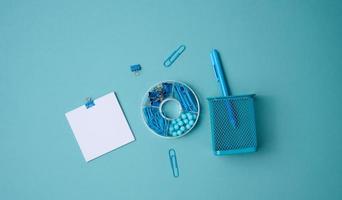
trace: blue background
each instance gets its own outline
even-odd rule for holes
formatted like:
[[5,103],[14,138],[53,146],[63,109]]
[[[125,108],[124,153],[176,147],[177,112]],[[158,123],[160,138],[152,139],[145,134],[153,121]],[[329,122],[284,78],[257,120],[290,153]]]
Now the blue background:
[[[0,199],[236,199],[342,199],[342,116],[341,68],[342,60],[342,1],[255,1],[251,0],[235,1],[93,1],[54,1],[42,0],[22,1],[0,0],[0,153]],[[216,47],[221,53],[229,83],[234,94],[257,93],[256,108],[259,149],[258,153],[223,157],[214,157],[211,148],[209,115],[206,97],[220,95],[220,90],[215,80],[208,52]],[[64,113],[83,104],[86,96],[98,97],[115,90],[137,140],[90,163],[85,162],[65,117]],[[189,84],[199,96],[202,111],[199,123],[191,133],[181,139],[165,140],[151,134],[143,124],[140,114],[140,104],[145,91],[155,83],[167,79],[179,80]],[[181,57],[169,68],[162,67],[163,60],[181,43],[188,47]],[[172,177],[167,151],[173,146],[177,151],[181,177],[176,179]],[[129,70],[129,65],[139,63],[143,66],[142,74],[136,78]]]

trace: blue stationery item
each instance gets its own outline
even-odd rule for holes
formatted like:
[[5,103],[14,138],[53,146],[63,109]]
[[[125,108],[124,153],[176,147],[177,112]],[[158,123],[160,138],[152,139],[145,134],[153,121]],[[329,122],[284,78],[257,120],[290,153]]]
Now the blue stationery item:
[[169,97],[172,91],[172,84],[170,83],[165,82],[160,85],[157,86],[159,87],[155,87],[152,91],[148,93],[149,101],[150,99],[151,106],[159,106],[163,100]]
[[210,55],[214,71],[216,78],[220,85],[223,97],[224,96],[229,96],[229,92],[227,83],[225,79],[221,62],[218,51],[215,49],[213,49]]
[[191,131],[198,121],[200,108],[198,99],[192,89],[183,83],[172,81],[163,81],[155,85],[148,90],[145,95],[142,104],[142,116],[145,123],[150,130],[155,134],[164,138],[178,138],[185,135]]
[[190,112],[194,112],[194,113],[198,112],[197,103],[196,105],[196,100],[192,92],[188,91],[190,90],[186,88],[186,87],[181,84],[175,83],[174,87],[175,93],[175,94],[179,99],[181,104],[185,111]]
[[131,71],[135,73],[136,76],[139,75],[139,71],[141,71],[141,65],[140,64],[136,64],[134,65],[133,65],[130,67]]
[[216,78],[220,84],[223,96],[221,97],[216,97],[208,98],[209,104],[212,139],[212,146],[215,155],[224,155],[241,153],[252,152],[256,152],[257,145],[255,115],[254,104],[254,94],[250,95],[230,96],[228,86],[225,81],[222,67],[217,50],[213,50],[211,54],[211,59],[213,63]]
[[159,134],[163,136],[167,136],[168,130],[169,122],[164,119],[161,115],[158,108],[152,107],[145,107],[143,110],[145,116],[146,122],[150,128]]
[[175,178],[179,177],[179,171],[177,159],[176,155],[176,151],[173,149],[169,149],[169,157],[172,171],[173,175]]
[[175,61],[184,51],[186,49],[185,45],[180,45],[168,58],[164,61],[163,65],[166,67],[170,67]]
[[[224,76],[223,69],[219,55],[218,51],[215,48],[211,53],[210,55],[214,71],[216,78],[219,83],[222,93],[223,96],[230,96],[229,92],[229,88]],[[233,107],[230,102],[227,102],[228,118],[229,122],[235,127],[237,126],[237,120]]]
[[86,97],[86,101],[85,105],[87,109],[88,109],[93,106],[95,105],[95,104],[92,98],[88,97],[87,99]]

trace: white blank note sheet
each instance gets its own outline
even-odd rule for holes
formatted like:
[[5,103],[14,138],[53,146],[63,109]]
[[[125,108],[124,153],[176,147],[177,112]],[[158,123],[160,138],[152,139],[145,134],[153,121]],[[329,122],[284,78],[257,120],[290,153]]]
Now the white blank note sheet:
[[82,152],[84,157],[87,162],[100,156],[135,140],[131,130],[114,92],[112,92],[93,101],[95,105],[87,109],[85,105],[79,107],[65,114],[68,121]]

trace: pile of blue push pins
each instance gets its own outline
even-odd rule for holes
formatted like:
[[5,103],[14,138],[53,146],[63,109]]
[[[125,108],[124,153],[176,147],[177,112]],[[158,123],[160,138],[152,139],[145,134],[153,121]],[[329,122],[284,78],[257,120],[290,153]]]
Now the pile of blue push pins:
[[170,125],[169,126],[169,132],[168,134],[172,136],[180,136],[186,131],[191,129],[195,123],[196,118],[197,120],[197,115],[194,113],[186,112],[188,113],[183,113],[176,119],[174,119],[172,120]]
[[[199,103],[197,98],[193,91],[189,87],[182,83],[173,81],[165,81],[157,84],[148,91],[145,96],[142,107],[142,112],[145,124],[148,126],[151,131],[159,136],[170,138],[174,138],[183,136],[189,132],[194,127],[197,122],[199,115]],[[179,117],[175,119],[169,119],[162,115],[160,107],[166,99],[172,99],[178,101],[181,106],[181,111]]]

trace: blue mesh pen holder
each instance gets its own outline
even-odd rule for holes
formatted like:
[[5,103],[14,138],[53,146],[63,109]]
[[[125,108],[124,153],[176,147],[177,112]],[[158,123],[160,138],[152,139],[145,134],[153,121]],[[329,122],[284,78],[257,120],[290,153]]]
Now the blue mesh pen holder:
[[208,98],[209,103],[210,117],[211,121],[212,143],[213,150],[215,155],[225,155],[241,153],[255,152],[257,148],[256,125],[255,121],[254,98],[255,94],[251,95],[234,96],[218,97],[214,97]]

